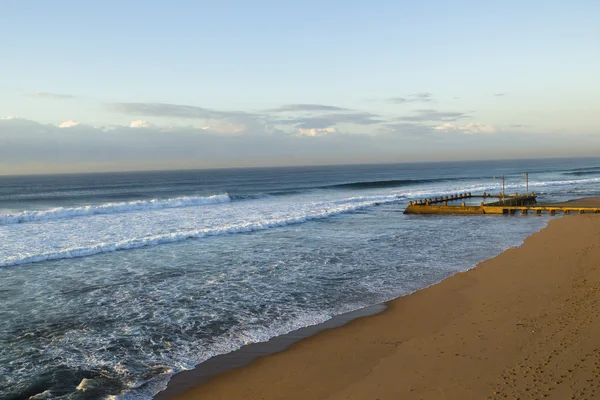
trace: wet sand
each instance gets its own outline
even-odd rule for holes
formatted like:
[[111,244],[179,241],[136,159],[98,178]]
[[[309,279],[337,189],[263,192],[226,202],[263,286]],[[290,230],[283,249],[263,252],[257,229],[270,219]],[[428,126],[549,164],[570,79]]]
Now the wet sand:
[[[600,398],[600,214],[583,214],[554,219],[545,229],[528,238],[521,247],[509,250],[469,271],[455,275],[436,285],[390,302],[386,311],[379,314],[354,320],[343,326],[325,330],[294,344],[285,351],[256,359],[246,366],[222,373],[204,383],[191,372],[186,379],[185,387],[194,387],[179,395],[173,385],[183,388],[184,382],[176,379],[160,397],[186,400],[199,399],[514,399],[583,399]],[[600,198],[585,199],[586,205],[600,205]],[[537,218],[533,216],[514,216],[509,218]]]

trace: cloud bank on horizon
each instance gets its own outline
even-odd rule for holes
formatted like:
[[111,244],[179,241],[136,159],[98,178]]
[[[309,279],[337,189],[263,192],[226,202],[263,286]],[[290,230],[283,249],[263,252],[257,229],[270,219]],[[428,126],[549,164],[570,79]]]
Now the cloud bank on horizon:
[[[513,146],[517,142],[525,147],[536,146],[538,157],[550,157],[564,155],[556,152],[557,146],[565,146],[571,141],[570,136],[559,133],[523,136],[519,127],[507,127],[501,131],[491,126],[474,122],[463,123],[443,122],[446,118],[456,122],[462,115],[439,115],[440,121],[425,117],[427,124],[373,120],[375,116],[349,112],[341,115],[329,113],[320,116],[291,118],[281,125],[276,116],[271,120],[265,115],[254,115],[247,125],[235,119],[239,113],[233,113],[231,120],[217,112],[218,118],[200,127],[192,125],[158,125],[146,120],[134,120],[125,125],[93,126],[77,121],[69,120],[56,124],[46,124],[15,117],[0,117],[0,171],[4,174],[81,172],[133,170],[241,167],[387,162],[406,162],[495,158],[505,158],[506,153],[527,158],[529,153]],[[349,121],[378,126],[374,134],[349,133],[337,128],[338,124],[343,127]],[[573,150],[592,157],[595,153],[589,149],[600,145],[600,136],[592,136],[586,144]],[[427,153],[416,153],[414,149],[429,147]],[[473,157],[464,157],[465,150],[472,153]],[[437,115],[429,110],[418,114]],[[202,124],[207,123],[207,119],[201,118]]]

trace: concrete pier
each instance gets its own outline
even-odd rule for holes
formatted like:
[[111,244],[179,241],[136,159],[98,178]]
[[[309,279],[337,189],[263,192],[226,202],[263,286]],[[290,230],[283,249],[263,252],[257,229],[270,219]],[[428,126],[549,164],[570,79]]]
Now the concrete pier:
[[[552,215],[559,213],[566,215],[572,213],[600,213],[600,207],[595,207],[584,205],[583,206],[576,202],[572,202],[551,204],[537,204],[535,194],[506,196],[493,196],[487,193],[482,196],[471,195],[471,193],[464,193],[430,199],[426,202],[420,201],[410,202],[404,212],[406,214],[483,214],[508,215],[514,215],[518,212],[522,215],[529,215],[531,210],[533,215],[542,215],[543,212]],[[456,200],[475,198],[485,198],[493,197],[499,198],[499,201],[486,204],[482,201],[480,205],[468,205],[463,201],[459,204]],[[448,205],[453,202],[458,203],[455,205]]]

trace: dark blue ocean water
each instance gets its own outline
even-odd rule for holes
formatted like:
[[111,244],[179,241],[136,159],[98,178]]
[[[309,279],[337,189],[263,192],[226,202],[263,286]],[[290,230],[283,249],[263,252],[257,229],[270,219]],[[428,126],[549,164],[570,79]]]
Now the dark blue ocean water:
[[213,356],[305,326],[323,322],[332,316],[397,297],[430,285],[518,244],[527,236],[545,226],[549,216],[409,216],[401,214],[409,200],[459,192],[497,192],[502,182],[492,177],[506,175],[508,192],[524,191],[523,171],[530,172],[530,189],[539,195],[539,201],[559,201],[600,194],[600,159],[561,159],[475,162],[157,172],[13,177],[0,177],[0,399],[52,398],[57,399],[149,399],[166,385],[171,375],[194,366]]

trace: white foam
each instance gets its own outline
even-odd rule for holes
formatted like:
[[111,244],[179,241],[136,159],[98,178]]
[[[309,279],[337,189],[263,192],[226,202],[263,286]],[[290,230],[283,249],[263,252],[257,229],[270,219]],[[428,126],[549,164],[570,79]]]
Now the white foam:
[[48,390],[45,391],[29,397],[30,400],[34,400],[49,399],[54,397],[50,391]]
[[189,239],[238,233],[244,233],[256,231],[330,217],[335,215],[354,211],[381,203],[390,203],[398,200],[398,196],[378,196],[376,197],[355,197],[335,202],[315,204],[314,208],[307,207],[300,213],[285,216],[281,218],[265,218],[252,222],[240,222],[194,230],[189,230],[138,237],[134,237],[114,242],[102,242],[91,245],[43,252],[32,254],[22,253],[10,256],[0,261],[0,267],[5,267],[47,261],[90,256],[98,254],[178,242]]
[[222,203],[231,201],[230,197],[226,194],[222,194],[205,197],[201,197],[191,196],[163,199],[142,200],[127,202],[114,202],[97,205],[92,205],[70,208],[56,208],[38,211],[25,211],[15,214],[0,215],[0,225],[6,225],[37,221],[45,221],[103,214],[110,214],[127,212],[196,206],[210,204]]
[[81,391],[87,391],[90,385],[91,379],[83,378],[82,380],[76,388],[76,390]]

